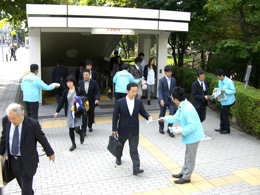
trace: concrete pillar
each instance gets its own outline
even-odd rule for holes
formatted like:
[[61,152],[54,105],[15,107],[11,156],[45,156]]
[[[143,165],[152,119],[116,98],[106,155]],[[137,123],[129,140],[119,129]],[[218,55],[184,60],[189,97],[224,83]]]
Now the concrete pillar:
[[144,59],[148,64],[148,62],[150,57],[150,53],[152,42],[152,36],[150,35],[145,35],[139,34],[138,37],[138,55],[141,51],[142,52],[145,54]]
[[[30,66],[32,64],[38,64],[39,68],[39,71],[37,76],[41,78],[41,35],[40,28],[36,28],[32,29],[29,29],[29,50],[30,64],[27,66]],[[41,104],[42,102],[42,98],[40,102]],[[30,67],[27,68],[30,69]]]
[[37,76],[41,78],[41,35],[40,28],[36,28],[34,29],[29,29],[29,50],[30,62],[29,67],[32,64],[38,64],[39,66],[39,72]]
[[[162,32],[161,34],[157,35],[157,45],[156,50],[157,48],[156,55],[157,53],[156,61],[157,71],[157,75],[156,86],[158,86],[159,80],[161,78],[165,75],[164,72],[164,68],[167,64],[167,52],[168,38],[170,34],[170,32]],[[157,96],[158,98],[158,93]]]

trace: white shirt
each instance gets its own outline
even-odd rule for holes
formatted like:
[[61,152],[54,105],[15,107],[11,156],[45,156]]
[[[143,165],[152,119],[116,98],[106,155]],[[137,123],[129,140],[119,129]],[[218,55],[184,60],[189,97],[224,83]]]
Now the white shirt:
[[128,108],[130,115],[131,116],[132,116],[134,108],[135,99],[134,97],[131,101],[126,95],[126,100]]
[[144,60],[142,60],[141,65],[144,71],[145,65],[146,67],[146,61]]
[[201,80],[197,79],[200,85],[202,85],[203,89],[203,91],[206,91],[206,87],[204,81],[199,81]]
[[135,64],[135,66],[137,69],[138,70],[139,70],[139,66]]
[[[12,123],[11,123],[9,135],[9,150],[11,154],[12,148],[13,137],[15,129],[16,126]],[[16,156],[21,156],[20,147],[20,146],[21,139],[22,127],[23,122],[24,118],[18,126],[19,137],[18,152]]]
[[89,80],[84,82],[84,85],[86,94],[88,94],[89,84],[90,82],[90,78]]
[[170,90],[171,81],[171,77],[169,78],[165,75],[168,85],[168,89]]
[[152,69],[148,68],[148,69],[147,84],[150,85],[154,85],[155,84],[155,80],[154,82],[155,78],[155,74],[154,69]]

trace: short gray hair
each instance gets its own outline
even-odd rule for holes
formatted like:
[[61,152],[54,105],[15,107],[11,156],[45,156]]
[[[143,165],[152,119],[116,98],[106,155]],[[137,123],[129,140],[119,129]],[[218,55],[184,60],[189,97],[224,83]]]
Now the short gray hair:
[[11,103],[6,109],[6,111],[7,115],[12,112],[16,112],[20,117],[24,112],[24,110],[22,106],[22,105],[15,103]]

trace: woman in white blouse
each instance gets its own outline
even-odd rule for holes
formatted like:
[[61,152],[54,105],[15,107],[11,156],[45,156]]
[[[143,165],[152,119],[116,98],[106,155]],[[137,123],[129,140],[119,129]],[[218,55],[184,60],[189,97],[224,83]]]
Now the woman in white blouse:
[[154,59],[152,58],[150,58],[149,63],[145,66],[144,71],[144,77],[147,82],[147,95],[148,105],[151,105],[151,101],[150,100],[151,94],[155,93],[154,92],[154,88],[156,75],[156,68],[154,64]]

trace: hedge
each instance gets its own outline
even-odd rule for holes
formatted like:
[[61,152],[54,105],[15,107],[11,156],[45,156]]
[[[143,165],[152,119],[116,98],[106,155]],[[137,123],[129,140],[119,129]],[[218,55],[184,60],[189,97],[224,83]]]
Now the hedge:
[[[234,82],[236,88],[236,92],[235,97],[236,97],[236,101],[235,105],[231,107],[231,115],[235,117],[238,121],[239,125],[243,128],[244,131],[257,137],[260,138],[260,90],[254,88],[250,86],[245,90],[245,84],[241,82],[235,81]],[[177,85],[182,87],[187,91],[185,92],[191,93],[191,87],[196,78],[196,74],[197,70],[183,67],[173,66],[173,75],[176,79]],[[206,78],[209,84],[209,88],[208,93],[211,93],[214,88],[218,86],[218,80],[214,74],[205,72]],[[215,103],[219,104],[218,102]]]

